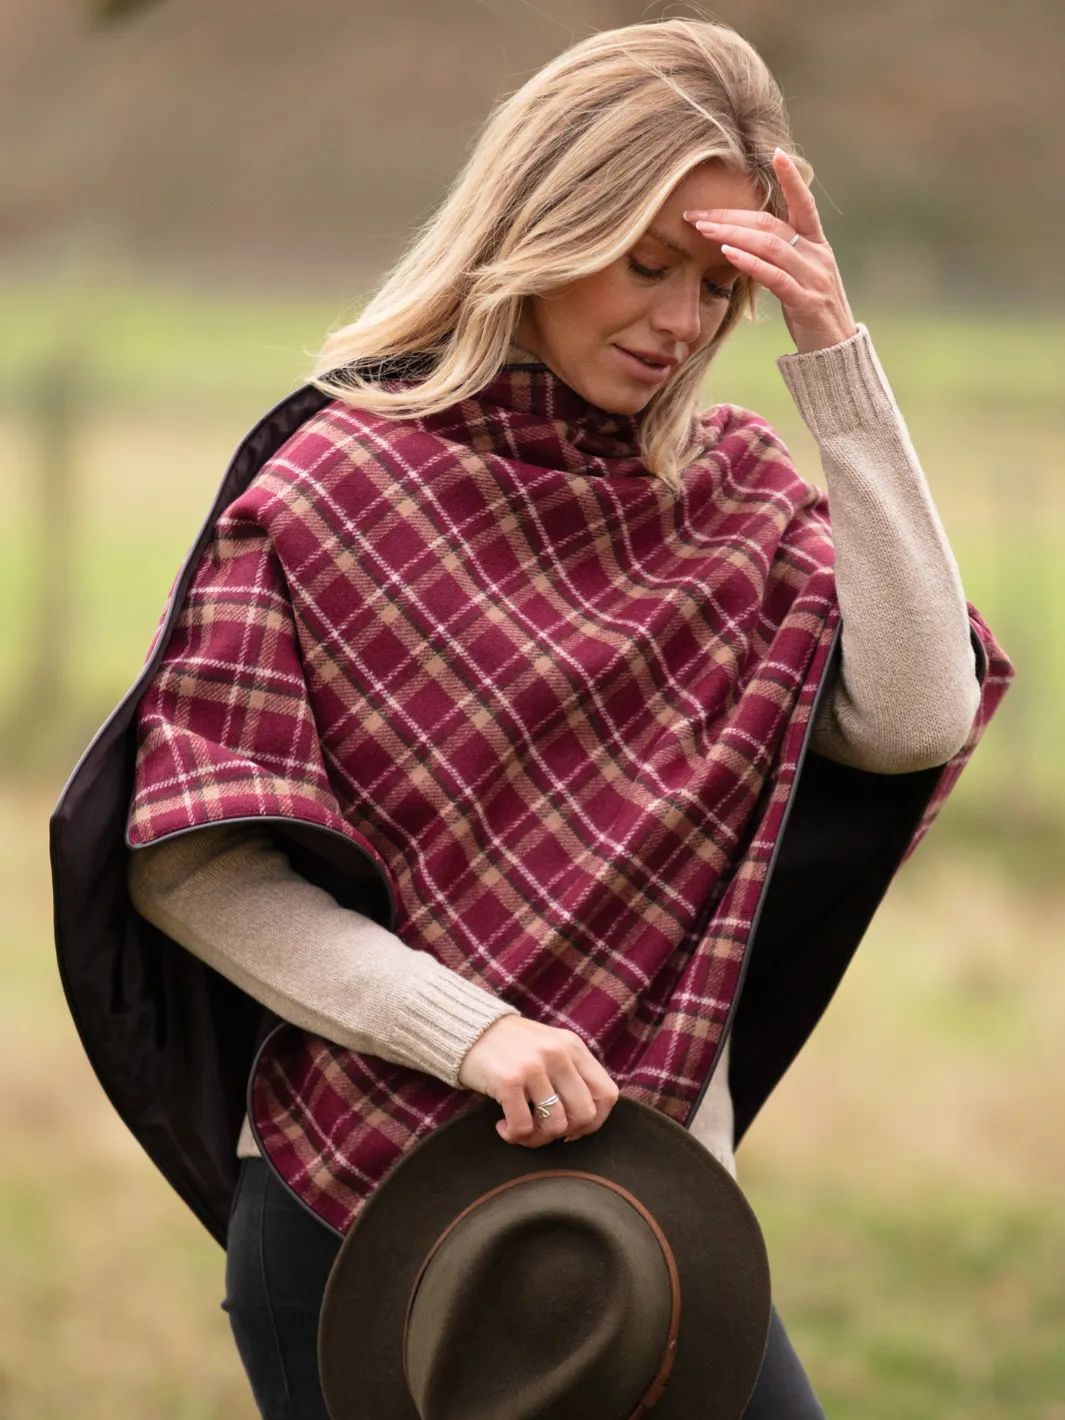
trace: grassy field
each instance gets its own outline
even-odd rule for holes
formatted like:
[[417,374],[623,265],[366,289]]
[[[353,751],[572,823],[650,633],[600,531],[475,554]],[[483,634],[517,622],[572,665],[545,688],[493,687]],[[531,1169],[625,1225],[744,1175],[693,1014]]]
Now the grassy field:
[[[767,1233],[778,1306],[833,1420],[1065,1420],[1065,1223],[1059,1201],[1065,1176],[1065,1083],[1059,1062],[1065,1001],[1065,895],[1055,871],[1065,763],[1056,736],[1065,659],[1056,631],[1065,591],[1056,537],[1063,510],[1065,423],[1056,374],[1065,364],[1065,324],[857,312],[870,326],[931,480],[970,592],[1020,666],[1018,683],[938,826],[892,890],[825,1020],[740,1149],[739,1174]],[[62,715],[26,765],[9,764],[0,792],[3,981],[0,1050],[7,1086],[1,1098],[0,1241],[6,1285],[0,1293],[0,1415],[11,1420],[251,1420],[254,1412],[221,1308],[223,1257],[116,1122],[84,1060],[58,986],[51,935],[46,820],[67,772],[92,732],[137,673],[175,570],[244,427],[294,383],[333,311],[312,303],[230,302],[120,287],[74,293],[0,291],[8,338],[0,355],[0,485],[7,512],[0,534],[0,594],[8,611],[0,637],[0,710],[16,702],[28,648],[32,580],[40,553],[31,479],[41,434],[28,394],[60,350],[64,313],[72,309],[83,402],[74,448],[76,613]],[[709,396],[755,407],[780,427],[808,475],[817,477],[816,453],[771,362],[790,342],[777,320],[746,331],[716,374]]]

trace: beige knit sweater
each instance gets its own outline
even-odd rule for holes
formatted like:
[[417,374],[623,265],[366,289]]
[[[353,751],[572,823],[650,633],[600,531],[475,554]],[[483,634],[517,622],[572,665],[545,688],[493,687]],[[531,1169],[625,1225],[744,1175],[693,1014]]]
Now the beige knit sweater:
[[[830,349],[779,357],[778,368],[817,444],[830,499],[843,630],[841,667],[811,733],[811,748],[828,758],[876,772],[898,773],[942,763],[961,747],[976,712],[979,694],[961,579],[906,428],[864,324],[854,336]],[[138,849],[130,857],[129,888],[136,910],[282,1018],[344,1046],[422,1070],[456,1087],[464,1054],[496,1018],[518,1011],[359,913],[341,908],[332,896],[296,874],[266,828],[244,823],[214,827]],[[691,1127],[696,1137],[735,1175],[727,1045]],[[258,1153],[247,1119],[237,1147],[241,1158]],[[514,347],[512,359],[532,358]]]

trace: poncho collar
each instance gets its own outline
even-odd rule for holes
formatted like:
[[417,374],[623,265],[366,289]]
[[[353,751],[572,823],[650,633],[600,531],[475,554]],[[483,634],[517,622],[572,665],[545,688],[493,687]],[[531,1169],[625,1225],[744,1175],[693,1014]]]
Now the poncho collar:
[[537,466],[610,478],[653,477],[643,461],[639,443],[642,413],[634,416],[610,412],[591,403],[531,353],[513,344],[507,352],[507,361],[474,399],[421,421],[426,431],[449,438],[461,429],[461,439],[479,454],[489,452]]

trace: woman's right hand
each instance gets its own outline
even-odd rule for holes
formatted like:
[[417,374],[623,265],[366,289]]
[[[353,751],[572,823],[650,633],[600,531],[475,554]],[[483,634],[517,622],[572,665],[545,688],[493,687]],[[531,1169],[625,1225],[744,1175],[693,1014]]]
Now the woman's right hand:
[[[495,1125],[504,1141],[535,1148],[564,1136],[568,1140],[596,1131],[607,1118],[621,1091],[578,1034],[568,1029],[549,1026],[517,1014],[508,1014],[494,1021],[463,1057],[458,1076],[459,1085],[498,1100],[506,1116]],[[544,1120],[536,1111],[536,1103],[557,1093],[560,1097]]]

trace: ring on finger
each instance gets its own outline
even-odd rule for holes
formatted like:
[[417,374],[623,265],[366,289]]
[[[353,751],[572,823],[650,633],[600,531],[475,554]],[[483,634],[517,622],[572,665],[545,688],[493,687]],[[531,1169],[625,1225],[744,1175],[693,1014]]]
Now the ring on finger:
[[800,234],[797,231],[788,244],[790,247],[794,247],[799,239]]
[[545,1119],[550,1117],[550,1106],[560,1101],[560,1096],[556,1093],[542,1101],[538,1102],[537,1107],[538,1113],[540,1117]]

